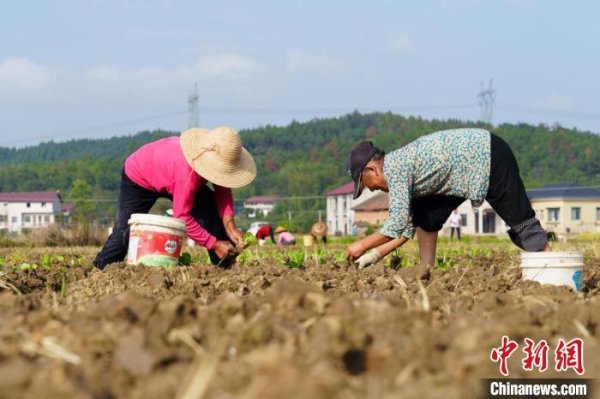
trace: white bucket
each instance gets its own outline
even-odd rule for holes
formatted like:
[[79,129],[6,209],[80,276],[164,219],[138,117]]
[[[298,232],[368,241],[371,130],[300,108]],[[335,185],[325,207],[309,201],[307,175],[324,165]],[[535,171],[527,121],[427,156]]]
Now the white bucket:
[[562,285],[567,285],[579,292],[583,285],[583,254],[579,252],[533,252],[531,253],[523,253],[521,256],[522,279],[537,281],[543,284]]
[[147,266],[168,267],[177,264],[180,256],[182,245],[182,239],[186,232],[186,225],[184,221],[179,219],[157,215],[143,214],[132,214],[128,222],[130,226],[130,234],[127,260],[127,264],[134,265],[142,264]]

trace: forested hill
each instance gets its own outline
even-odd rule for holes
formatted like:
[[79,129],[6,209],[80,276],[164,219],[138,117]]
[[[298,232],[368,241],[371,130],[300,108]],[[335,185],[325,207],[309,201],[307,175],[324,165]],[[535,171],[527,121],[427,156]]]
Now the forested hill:
[[152,132],[143,132],[130,136],[113,137],[108,139],[84,139],[72,140],[65,142],[56,143],[52,141],[33,146],[20,149],[0,147],[0,167],[4,166],[29,163],[50,162],[91,158],[119,158],[146,143],[170,135],[179,134],[157,130]]
[[[319,195],[350,180],[345,167],[348,150],[359,140],[369,139],[388,152],[422,135],[443,129],[463,127],[490,127],[483,124],[456,120],[428,120],[385,113],[362,114],[355,112],[338,118],[316,119],[306,123],[293,123],[284,127],[269,126],[241,131],[244,144],[254,156],[259,170],[259,176],[252,185],[236,191],[236,198],[242,198],[255,194],[302,195]],[[178,132],[155,131],[117,138],[92,140],[77,140],[61,143],[50,142],[22,149],[0,148],[0,191],[58,190],[68,194],[76,179],[87,182],[95,198],[114,198],[118,186],[123,160],[131,152],[143,144]],[[515,151],[525,183],[530,187],[552,182],[575,182],[586,185],[600,185],[600,135],[556,127],[504,124],[490,130],[507,140]]]

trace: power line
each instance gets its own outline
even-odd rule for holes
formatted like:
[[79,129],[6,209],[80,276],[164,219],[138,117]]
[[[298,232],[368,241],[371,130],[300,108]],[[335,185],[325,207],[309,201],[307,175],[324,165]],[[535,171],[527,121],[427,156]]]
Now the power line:
[[[202,109],[208,113],[217,114],[222,113],[233,114],[248,114],[252,113],[263,114],[280,114],[303,113],[310,113],[314,114],[318,113],[351,112],[358,109],[356,106],[340,107],[213,107],[207,106]],[[406,111],[459,109],[472,108],[476,107],[477,103],[460,103],[456,104],[444,104],[422,105],[403,105],[372,107],[360,107],[362,112],[384,112],[388,110]]]
[[[13,144],[37,140],[45,140],[60,139],[66,136],[75,136],[86,135],[90,133],[105,130],[186,114],[190,115],[190,123],[196,122],[197,117],[189,107],[187,111],[183,110],[117,122],[109,124],[78,129],[48,135],[12,140]],[[206,113],[217,114],[291,114],[296,113],[311,114],[340,112],[351,112],[354,107],[310,107],[306,108],[300,107],[202,107]],[[561,116],[567,118],[575,118],[591,120],[600,120],[600,113],[562,111],[508,103],[498,103],[501,108],[510,112],[526,112],[549,116]],[[382,110],[407,111],[425,111],[440,110],[469,109],[477,107],[478,103],[458,103],[456,104],[404,105],[373,107],[361,107],[363,112],[385,112]],[[478,96],[483,120],[491,123],[493,112],[493,106],[496,91],[491,88],[492,82],[491,79],[489,88],[481,91]],[[68,137],[73,140],[81,137]]]
[[172,112],[134,119],[117,122],[110,124],[78,129],[68,132],[56,133],[46,136],[39,136],[25,139],[15,140],[12,143],[17,143],[35,140],[49,140],[59,138],[64,138],[60,136],[74,136],[84,134],[121,127],[149,121],[163,119],[169,117],[181,115],[187,113],[187,111],[175,111]]
[[592,120],[600,120],[600,113],[577,112],[573,111],[554,110],[545,108],[523,105],[514,104],[508,103],[498,103],[498,106],[510,112],[524,112],[533,113],[546,116],[561,116],[567,118],[572,118]]
[[[88,135],[89,133],[112,129],[170,117],[188,114],[190,127],[199,125],[199,112],[197,88],[195,84],[194,92],[188,98],[188,110],[171,112],[116,122],[109,124],[75,129],[70,131],[58,132],[52,134],[13,140],[11,144],[17,144],[30,141],[35,141],[52,140],[66,138],[70,139],[87,138],[78,136]],[[356,107],[311,107],[309,108],[297,107],[202,107],[206,113],[219,114],[290,114],[297,113],[314,114],[330,112],[350,112]],[[472,108],[477,105],[473,103],[466,103],[462,104],[450,104],[416,105],[417,106],[404,105],[381,107],[363,107],[363,110],[367,109],[374,110],[388,110],[405,111],[457,109]]]

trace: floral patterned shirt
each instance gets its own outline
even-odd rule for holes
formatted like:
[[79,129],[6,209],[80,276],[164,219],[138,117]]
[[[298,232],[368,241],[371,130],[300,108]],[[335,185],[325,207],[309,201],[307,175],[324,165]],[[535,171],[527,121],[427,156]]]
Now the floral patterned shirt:
[[402,236],[410,239],[415,235],[410,212],[410,199],[432,194],[451,195],[470,199],[476,207],[481,205],[488,191],[490,171],[490,133],[485,129],[465,128],[442,131],[423,136],[401,148],[385,155],[383,171],[389,190],[389,214],[380,231],[385,236],[396,238]]

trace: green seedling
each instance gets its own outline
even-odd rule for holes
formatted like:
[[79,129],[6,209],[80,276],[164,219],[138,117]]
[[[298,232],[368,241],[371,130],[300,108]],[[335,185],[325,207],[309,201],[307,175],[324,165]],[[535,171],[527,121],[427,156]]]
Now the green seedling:
[[[256,238],[252,233],[247,232],[242,236],[242,241],[237,244],[234,249],[233,253],[228,257],[221,259],[217,265],[218,266],[226,259],[236,258],[246,249],[250,246],[258,244],[258,240]],[[246,260],[248,259],[243,259]]]
[[43,268],[47,269],[51,268],[53,261],[52,263],[52,258],[50,255],[44,254],[40,259],[40,264]]
[[347,254],[344,252],[335,252],[333,258],[334,262],[338,264],[342,264],[347,261]]
[[298,250],[296,251],[292,251],[289,255],[289,256],[286,260],[285,264],[288,268],[292,269],[294,268],[298,268],[304,265],[305,259],[305,252],[302,250]]
[[179,264],[183,266],[190,266],[192,262],[192,257],[190,253],[188,252],[183,252],[179,258]]
[[23,263],[22,263],[13,267],[13,270],[18,271],[23,270],[36,269],[38,265],[34,263],[32,263],[34,264],[25,262]]
[[246,251],[247,252],[242,252],[237,258],[236,262],[241,265],[243,265],[249,261],[252,257],[251,253]]
[[55,264],[64,262],[65,260],[64,256],[58,255],[52,255],[44,254],[44,255],[40,257],[39,262],[40,266],[41,266],[45,269],[49,269],[53,267]]
[[325,256],[327,255],[327,251],[325,249],[321,248],[315,248],[313,258],[314,256],[315,263],[318,265],[327,263],[326,262]]
[[236,257],[239,255],[246,249],[252,245],[254,245],[258,244],[258,241],[252,233],[247,232],[243,236],[242,241],[237,244],[234,249],[234,253],[230,256],[232,257]]
[[235,249],[238,254],[250,246],[258,244],[258,241],[255,236],[251,233],[247,232],[243,236],[241,243],[238,243],[238,244]]

